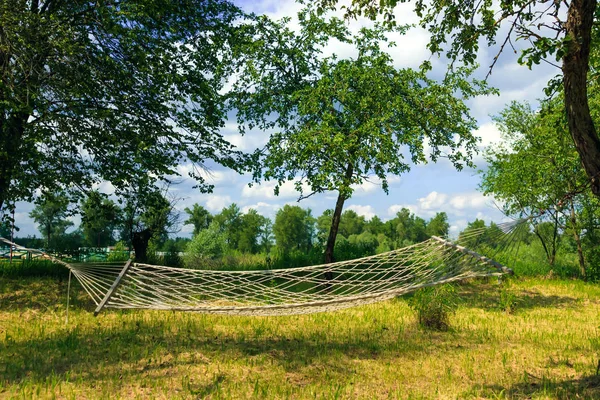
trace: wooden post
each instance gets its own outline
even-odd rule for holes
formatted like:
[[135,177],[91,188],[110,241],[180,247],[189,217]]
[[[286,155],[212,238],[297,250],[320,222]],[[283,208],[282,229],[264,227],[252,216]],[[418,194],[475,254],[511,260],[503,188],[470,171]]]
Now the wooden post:
[[102,309],[108,302],[116,290],[125,274],[126,274],[132,263],[131,259],[127,261],[124,267],[107,293],[103,299],[97,307],[94,313],[94,316],[97,316]]
[[432,236],[432,238],[438,241],[446,246],[451,247],[463,253],[471,256],[475,258],[493,266],[502,272],[510,275],[514,275],[513,270],[499,263],[498,262],[466,248],[436,236]]

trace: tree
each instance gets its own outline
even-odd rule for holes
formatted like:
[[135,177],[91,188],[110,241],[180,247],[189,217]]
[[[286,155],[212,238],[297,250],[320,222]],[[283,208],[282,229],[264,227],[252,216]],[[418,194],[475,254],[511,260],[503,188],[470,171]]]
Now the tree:
[[[307,10],[300,14],[301,32],[296,34],[283,24],[264,22],[265,40],[270,39],[267,49],[244,63],[242,76],[236,84],[234,102],[240,123],[278,129],[271,137],[264,150],[258,156],[255,179],[277,180],[276,192],[285,181],[294,180],[301,199],[326,191],[338,192],[325,251],[325,262],[332,262],[335,242],[345,201],[352,196],[354,186],[374,175],[381,181],[383,190],[388,191],[388,176],[408,171],[411,164],[426,162],[428,157],[434,161],[444,154],[458,169],[469,162],[470,156],[475,149],[476,139],[471,133],[476,125],[463,100],[486,91],[480,83],[467,81],[468,70],[462,69],[448,74],[442,82],[434,82],[421,71],[394,68],[391,57],[379,46],[386,38],[385,28],[362,29],[357,36],[351,36],[336,18],[326,21]],[[320,58],[319,54],[330,35],[357,48],[358,56],[351,59],[339,59],[335,56]],[[429,143],[430,154],[425,153],[425,140]],[[310,188],[307,194],[302,191],[305,184]],[[409,154],[410,160],[406,160],[404,154]]]
[[[480,43],[495,44],[498,40],[502,43],[490,69],[490,74],[501,53],[508,43],[514,50],[513,39],[524,39],[532,45],[523,49],[520,61],[531,67],[552,56],[561,63],[562,79],[555,79],[548,89],[552,91],[562,83],[565,99],[565,107],[570,135],[580,158],[594,194],[600,198],[600,139],[591,114],[588,99],[588,71],[596,76],[598,63],[589,63],[600,56],[590,52],[600,39],[600,10],[596,0],[576,0],[547,2],[542,0],[509,0],[498,3],[490,1],[476,2],[465,2],[458,0],[414,0],[415,10],[420,20],[420,25],[431,33],[428,48],[435,54],[445,52],[452,61],[470,65],[475,64]],[[377,2],[369,0],[352,0],[351,6],[345,9],[347,16],[353,17],[364,14],[373,18],[382,13],[393,24],[392,10],[398,4],[398,0],[386,0]],[[319,0],[322,12],[336,4],[339,0]]]
[[273,230],[277,248],[284,253],[288,253],[295,249],[305,251],[309,251],[312,247],[314,236],[314,220],[309,209],[305,210],[298,206],[286,205],[277,211]]
[[352,235],[360,235],[364,230],[365,224],[365,220],[364,216],[359,216],[355,211],[351,210],[345,210],[342,214],[340,219],[339,228],[339,233],[348,238]]
[[[229,50],[244,27],[239,22],[241,11],[227,0],[126,0],[112,1],[2,0],[0,6],[0,210],[18,200],[30,200],[36,188],[60,188],[67,190],[90,188],[92,183],[109,180],[120,192],[149,181],[151,187],[159,180],[167,180],[166,176],[178,175],[175,167],[185,159],[201,167],[208,158],[227,166],[234,166],[239,160],[238,154],[219,132],[225,118],[220,91],[229,72]],[[191,175],[197,179],[202,190],[210,189],[195,167]]]
[[67,228],[73,226],[73,222],[68,220],[69,213],[68,209],[69,203],[69,199],[63,194],[59,194],[44,193],[40,198],[36,199],[36,207],[28,214],[38,225],[38,229],[46,241],[46,247],[50,247],[54,245],[57,238],[65,233]]
[[382,234],[384,231],[384,224],[382,220],[376,215],[374,215],[366,224],[366,229],[370,231],[372,233],[376,235]]
[[150,192],[145,192],[145,187],[143,192],[136,191],[135,196],[131,196],[126,200],[126,204],[124,208],[124,223],[122,237],[126,243],[131,243],[134,249],[136,261],[142,263],[149,261],[148,252],[148,248],[151,240],[162,242],[166,241],[169,233],[173,232],[177,229],[179,215],[174,208],[176,200],[169,201],[158,189]]
[[215,215],[213,221],[225,235],[227,245],[231,250],[238,250],[241,235],[242,215],[240,210],[236,203],[232,203],[230,206],[222,209],[221,213]]
[[259,241],[261,249],[267,254],[269,254],[273,243],[274,238],[273,233],[273,223],[270,218],[265,218],[264,222],[261,228],[259,235]]
[[247,210],[249,211],[241,216],[241,225],[239,235],[238,249],[242,252],[255,254],[259,252],[261,247],[260,238],[264,228],[267,218],[261,215],[254,209]]
[[317,243],[321,246],[325,246],[328,238],[331,227],[333,213],[333,209],[326,209],[316,220],[316,233]]
[[83,235],[88,246],[105,247],[114,242],[114,232],[120,222],[121,216],[121,210],[115,203],[104,195],[97,191],[91,191],[82,203],[80,212],[82,220],[81,225]]
[[448,218],[446,212],[439,212],[432,218],[431,218],[427,224],[426,231],[426,235],[431,236],[446,237],[449,233],[449,228],[450,226],[448,222]]
[[586,187],[586,174],[580,163],[578,154],[568,133],[568,127],[561,98],[558,97],[544,103],[542,111],[538,113],[534,112],[529,105],[513,102],[494,118],[504,138],[504,143],[490,148],[485,152],[485,158],[489,166],[482,174],[481,187],[486,194],[492,194],[498,199],[504,201],[504,212],[510,215],[529,216],[534,224],[544,223],[543,227],[535,227],[534,232],[543,245],[549,263],[553,265],[559,241],[561,231],[569,232],[573,237],[578,249],[580,272],[585,277],[586,272],[583,248],[581,243],[582,227],[578,215],[585,198],[591,194]]
[[398,245],[407,245],[423,241],[427,239],[426,228],[426,223],[424,219],[415,215],[416,214],[410,212],[410,210],[406,208],[402,208],[396,215],[396,217],[392,220],[396,227],[395,230],[396,230]]
[[216,265],[216,260],[224,255],[227,249],[226,237],[224,232],[219,227],[216,222],[214,222],[194,236],[187,246],[184,258],[185,265],[190,268],[207,269]]
[[198,204],[194,204],[192,209],[186,207],[184,210],[188,215],[188,219],[184,223],[184,225],[193,225],[194,227],[193,235],[197,234],[202,230],[208,228],[212,221],[213,217],[211,213],[202,206]]

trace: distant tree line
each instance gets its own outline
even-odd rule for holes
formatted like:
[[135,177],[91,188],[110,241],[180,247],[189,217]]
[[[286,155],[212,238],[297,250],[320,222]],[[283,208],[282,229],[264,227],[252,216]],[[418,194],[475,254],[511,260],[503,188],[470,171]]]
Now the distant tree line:
[[[122,206],[98,191],[93,191],[78,204],[70,204],[67,197],[59,194],[41,197],[29,215],[37,225],[42,238],[36,241],[31,239],[27,243],[48,249],[63,251],[87,247],[103,248],[121,242],[126,246],[135,248],[137,260],[146,260],[149,256],[143,251],[150,246],[152,251],[169,252],[185,252],[189,246],[194,246],[195,252],[213,258],[232,251],[241,254],[291,254],[299,252],[323,252],[327,242],[333,210],[327,209],[318,217],[313,216],[311,210],[299,206],[285,205],[277,211],[274,220],[261,215],[253,208],[244,213],[235,202],[214,215],[198,203],[184,210],[187,217],[182,223],[173,203],[168,201],[164,196],[157,196],[153,205],[142,210],[136,207],[135,203],[127,202]],[[427,221],[404,208],[386,222],[376,215],[369,219],[351,210],[344,211],[341,216],[335,250],[344,258],[379,253],[425,240],[433,235],[448,236],[449,225],[446,213],[440,212]],[[192,238],[170,238],[182,225],[193,225]],[[66,231],[75,226],[70,218],[76,214],[81,215],[81,224],[70,232]],[[137,243],[142,236],[147,242],[140,257]],[[20,238],[18,242],[24,243],[28,239]]]

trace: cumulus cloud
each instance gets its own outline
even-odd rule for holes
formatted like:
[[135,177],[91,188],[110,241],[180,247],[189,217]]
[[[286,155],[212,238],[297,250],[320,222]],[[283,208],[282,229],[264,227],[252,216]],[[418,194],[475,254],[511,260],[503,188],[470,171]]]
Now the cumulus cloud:
[[210,195],[206,201],[205,200],[206,209],[212,212],[220,212],[224,208],[228,206],[232,203],[232,198],[228,195]]
[[484,215],[493,210],[491,206],[494,202],[493,198],[487,197],[478,192],[473,192],[454,194],[449,194],[432,191],[427,195],[417,199],[417,202],[413,204],[401,204],[393,205],[388,208],[388,215],[393,216],[403,208],[406,208],[417,215],[428,218],[433,216],[438,212],[446,212],[449,216],[458,217],[463,217],[467,215]]
[[[251,186],[245,186],[242,190],[241,197],[248,198],[252,198],[273,199],[277,198],[281,199],[300,198],[300,193],[296,189],[293,181],[288,181],[284,182],[279,189],[279,196],[275,195],[276,182],[271,181],[267,181],[259,184],[254,184]],[[305,195],[310,193],[310,187],[306,184],[302,184],[302,190]]]
[[[381,181],[376,175],[372,175],[366,178],[360,185],[353,185],[351,186],[354,191],[353,196],[361,196],[370,195],[382,189]],[[398,176],[391,175],[387,177],[388,185],[391,186],[396,184],[400,182],[401,178]]]
[[375,210],[372,206],[368,205],[351,205],[346,208],[346,209],[355,211],[357,214],[363,216],[368,220],[375,216],[376,214]]
[[254,209],[261,215],[269,217],[273,217],[280,206],[276,204],[264,202],[259,201],[259,202],[252,204],[244,206],[241,209],[242,213],[247,213],[250,209]]

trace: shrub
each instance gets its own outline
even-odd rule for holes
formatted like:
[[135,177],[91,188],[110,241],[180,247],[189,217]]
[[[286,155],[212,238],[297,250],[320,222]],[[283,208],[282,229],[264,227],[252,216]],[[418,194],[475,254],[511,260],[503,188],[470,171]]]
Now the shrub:
[[449,319],[451,314],[455,312],[458,306],[458,296],[454,287],[449,284],[435,286],[419,289],[412,297],[409,301],[409,305],[417,314],[418,322],[421,327],[428,329],[439,331],[445,331],[449,329],[450,325]]
[[227,248],[225,234],[219,230],[217,226],[213,223],[208,228],[201,231],[188,244],[184,258],[185,267],[200,269],[205,269],[215,265],[217,259],[223,256]]
[[124,242],[120,241],[118,242],[117,242],[113,250],[109,252],[107,257],[107,261],[111,262],[126,261],[130,258],[130,254]]

